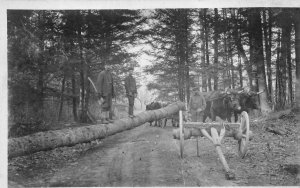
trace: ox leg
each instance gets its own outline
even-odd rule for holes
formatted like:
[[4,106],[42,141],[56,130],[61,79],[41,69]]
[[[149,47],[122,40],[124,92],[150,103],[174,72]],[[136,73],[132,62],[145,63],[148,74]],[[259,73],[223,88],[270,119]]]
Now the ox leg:
[[207,114],[205,113],[204,112],[203,118],[203,122],[204,124],[207,117]]
[[177,121],[176,120],[172,118],[171,120],[173,128],[174,127],[179,127],[177,125]]
[[159,126],[159,120],[155,120],[155,125],[156,127]]
[[214,109],[212,109],[210,110],[211,114],[211,117],[212,121],[216,121],[216,114]]
[[226,117],[228,122],[231,122],[231,116],[232,116],[231,112],[229,113],[228,111],[227,117]]
[[238,120],[238,114],[239,113],[235,112],[234,113],[235,122],[239,121]]

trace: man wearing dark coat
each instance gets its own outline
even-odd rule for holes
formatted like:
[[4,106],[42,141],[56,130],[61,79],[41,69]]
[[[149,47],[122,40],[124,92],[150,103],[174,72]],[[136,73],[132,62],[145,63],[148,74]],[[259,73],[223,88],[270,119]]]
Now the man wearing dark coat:
[[133,74],[133,70],[132,66],[129,70],[129,74],[125,79],[125,85],[126,95],[128,99],[129,107],[129,111],[128,113],[131,118],[135,116],[133,114],[134,100],[137,96],[137,92],[136,81],[132,74]]
[[114,85],[112,73],[111,74],[110,69],[108,66],[104,66],[104,70],[99,73],[96,84],[97,86],[98,93],[98,97],[99,99],[103,99],[102,106],[102,115],[101,113],[102,119],[102,123],[106,124],[110,122],[111,123],[113,122],[112,117],[112,98],[116,97],[115,96],[114,91]]

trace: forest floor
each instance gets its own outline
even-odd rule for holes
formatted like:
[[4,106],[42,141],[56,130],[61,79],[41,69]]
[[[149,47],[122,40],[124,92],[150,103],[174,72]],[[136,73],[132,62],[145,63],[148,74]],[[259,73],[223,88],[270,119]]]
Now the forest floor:
[[[279,185],[283,186],[300,185],[299,166],[291,164],[300,156],[300,117],[288,111],[275,113],[267,117],[252,118],[250,125],[254,135],[249,144],[249,149],[247,154],[243,159],[239,157],[237,149],[237,141],[232,138],[224,138],[222,144],[222,150],[230,168],[235,172],[235,180],[226,180],[224,170],[213,145],[205,138],[199,138],[199,157],[196,151],[196,139],[185,140],[184,159],[179,158],[179,141],[173,139],[172,134],[173,127],[169,124],[166,128],[150,127],[148,123],[133,129],[119,133],[101,140],[96,140],[89,143],[84,143],[69,147],[62,147],[47,151],[38,152],[30,155],[13,158],[8,160],[8,174],[9,186],[14,187],[20,185],[28,187],[55,186],[53,187],[98,186],[266,186]],[[279,129],[282,135],[267,131],[267,130]]]

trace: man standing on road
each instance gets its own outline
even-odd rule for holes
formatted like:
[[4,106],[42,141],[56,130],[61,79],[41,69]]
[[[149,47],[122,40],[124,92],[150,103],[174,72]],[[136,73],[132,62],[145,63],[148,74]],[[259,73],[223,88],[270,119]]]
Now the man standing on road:
[[200,94],[200,88],[198,87],[194,87],[193,90],[192,94],[190,98],[188,107],[191,114],[191,118],[193,122],[202,122],[203,116],[203,112],[206,107],[206,102],[204,97],[201,92]]
[[137,96],[137,92],[136,81],[132,74],[133,74],[133,68],[132,66],[129,70],[129,74],[125,79],[125,86],[126,94],[128,99],[129,107],[129,111],[128,113],[131,118],[135,116],[133,114],[134,100]]
[[97,80],[98,97],[99,99],[103,99],[102,106],[102,112],[101,116],[102,120],[102,123],[107,124],[107,123],[111,123],[113,122],[112,117],[112,98],[114,98],[115,97],[114,92],[114,86],[112,73],[110,72],[110,68],[106,65],[104,65],[104,70],[99,73]]

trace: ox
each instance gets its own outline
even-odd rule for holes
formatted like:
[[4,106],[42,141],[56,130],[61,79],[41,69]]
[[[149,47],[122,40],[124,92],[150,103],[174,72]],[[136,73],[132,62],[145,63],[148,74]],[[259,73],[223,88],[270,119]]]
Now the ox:
[[219,93],[217,97],[211,101],[207,100],[207,105],[204,111],[203,123],[204,121],[205,123],[206,118],[209,117],[214,121],[216,121],[216,116],[217,116],[224,120],[231,122],[231,120],[232,112],[237,111],[238,111],[242,108],[241,107],[239,103],[239,96],[235,94],[227,93]]
[[[179,127],[179,112],[176,113],[171,115],[170,115],[164,118],[163,123],[163,127],[166,127],[168,119],[169,120],[171,120],[172,127]],[[162,103],[162,107],[165,107],[169,105],[170,104],[172,103],[170,102],[164,102],[166,103]]]
[[259,94],[263,92],[247,92],[249,93],[244,92],[240,92],[239,101],[241,108],[240,110],[234,110],[234,114],[235,122],[237,122],[238,118],[238,114],[239,114],[243,111],[247,111],[245,112],[249,113],[250,109],[255,109],[260,110],[259,95]]
[[[179,125],[179,115],[177,112],[176,114],[170,115],[161,120],[155,121],[155,126],[160,125],[158,126],[165,127],[166,127],[168,119],[169,121],[170,119],[173,127],[178,127]],[[165,107],[171,103],[163,103],[157,102],[153,102],[147,105],[146,106],[146,110],[154,110],[159,109]],[[150,122],[150,126],[152,126],[152,122]]]
[[[146,109],[147,111],[150,110],[156,110],[161,108],[163,106],[158,102],[151,102],[150,104],[146,105]],[[161,126],[162,124],[161,120],[155,120],[155,122],[154,126]],[[149,122],[150,124],[150,126],[152,126],[152,122],[154,121]]]
[[175,127],[179,127],[179,112],[176,113],[165,118],[164,125],[166,128],[167,120],[169,120],[170,118],[172,126]]

